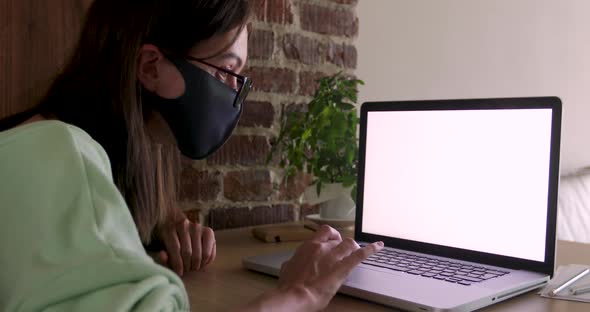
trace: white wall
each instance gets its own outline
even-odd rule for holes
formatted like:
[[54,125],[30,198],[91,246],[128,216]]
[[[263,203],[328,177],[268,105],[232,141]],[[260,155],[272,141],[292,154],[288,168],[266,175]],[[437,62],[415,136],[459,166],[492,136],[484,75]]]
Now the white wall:
[[360,32],[357,45],[359,55],[357,74],[366,84],[360,91],[360,102],[371,100],[390,100],[452,98],[544,96],[559,96],[564,104],[562,135],[562,171],[590,165],[590,34],[590,1],[584,0],[360,0],[357,9],[360,22]]

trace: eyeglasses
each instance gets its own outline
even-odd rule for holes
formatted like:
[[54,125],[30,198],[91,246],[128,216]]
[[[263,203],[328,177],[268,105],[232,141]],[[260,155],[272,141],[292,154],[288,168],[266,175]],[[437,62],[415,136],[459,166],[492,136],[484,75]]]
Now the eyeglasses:
[[231,71],[217,66],[209,63],[200,59],[194,58],[190,56],[185,56],[187,59],[198,62],[211,67],[219,71],[219,72],[214,75],[217,79],[224,83],[237,92],[237,94],[233,104],[234,107],[241,107],[252,87],[252,82],[250,78],[235,73]]

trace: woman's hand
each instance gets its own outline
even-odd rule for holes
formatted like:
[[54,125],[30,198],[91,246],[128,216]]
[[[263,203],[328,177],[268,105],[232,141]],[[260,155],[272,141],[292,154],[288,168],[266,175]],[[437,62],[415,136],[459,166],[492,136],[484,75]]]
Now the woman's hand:
[[156,258],[157,262],[174,270],[178,275],[182,276],[186,272],[202,269],[216,258],[216,248],[214,232],[211,228],[189,221],[183,213],[177,212],[170,222],[156,229],[156,234],[165,247],[165,251],[160,251]]
[[312,239],[302,244],[296,251],[293,257],[282,265],[279,282],[279,290],[289,291],[300,294],[306,294],[312,304],[304,309],[319,310],[325,308],[355,266],[384,247],[382,242],[373,243],[361,248],[354,240],[347,238],[343,240],[338,232],[329,226],[325,225],[320,227]]

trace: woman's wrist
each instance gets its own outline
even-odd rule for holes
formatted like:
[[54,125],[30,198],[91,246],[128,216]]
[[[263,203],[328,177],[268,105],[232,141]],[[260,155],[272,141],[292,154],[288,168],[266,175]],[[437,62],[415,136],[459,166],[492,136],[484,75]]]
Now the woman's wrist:
[[301,311],[316,311],[320,309],[316,299],[308,289],[301,285],[298,286],[282,287],[267,292],[258,297],[253,301],[248,304],[245,308],[240,310],[243,312],[257,311],[258,312],[275,311],[279,310],[284,311],[292,311],[296,312]]
[[283,287],[276,289],[276,290],[285,302],[293,303],[291,311],[314,311],[318,310],[323,307],[318,307],[317,299],[310,290],[302,285],[295,285],[297,286]]

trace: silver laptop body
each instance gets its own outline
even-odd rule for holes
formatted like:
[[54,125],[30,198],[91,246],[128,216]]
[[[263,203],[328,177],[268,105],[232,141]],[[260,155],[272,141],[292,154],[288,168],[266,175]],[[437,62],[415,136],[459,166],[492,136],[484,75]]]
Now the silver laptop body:
[[[559,154],[561,119],[561,101],[555,97],[517,98],[375,102],[364,103],[361,108],[357,208],[355,224],[355,240],[360,243],[382,240],[386,247],[380,252],[355,268],[339,292],[397,308],[412,311],[472,311],[546,285],[554,270],[557,194],[559,171]],[[293,251],[243,258],[243,266],[249,269],[277,277],[282,263],[292,255]]]

